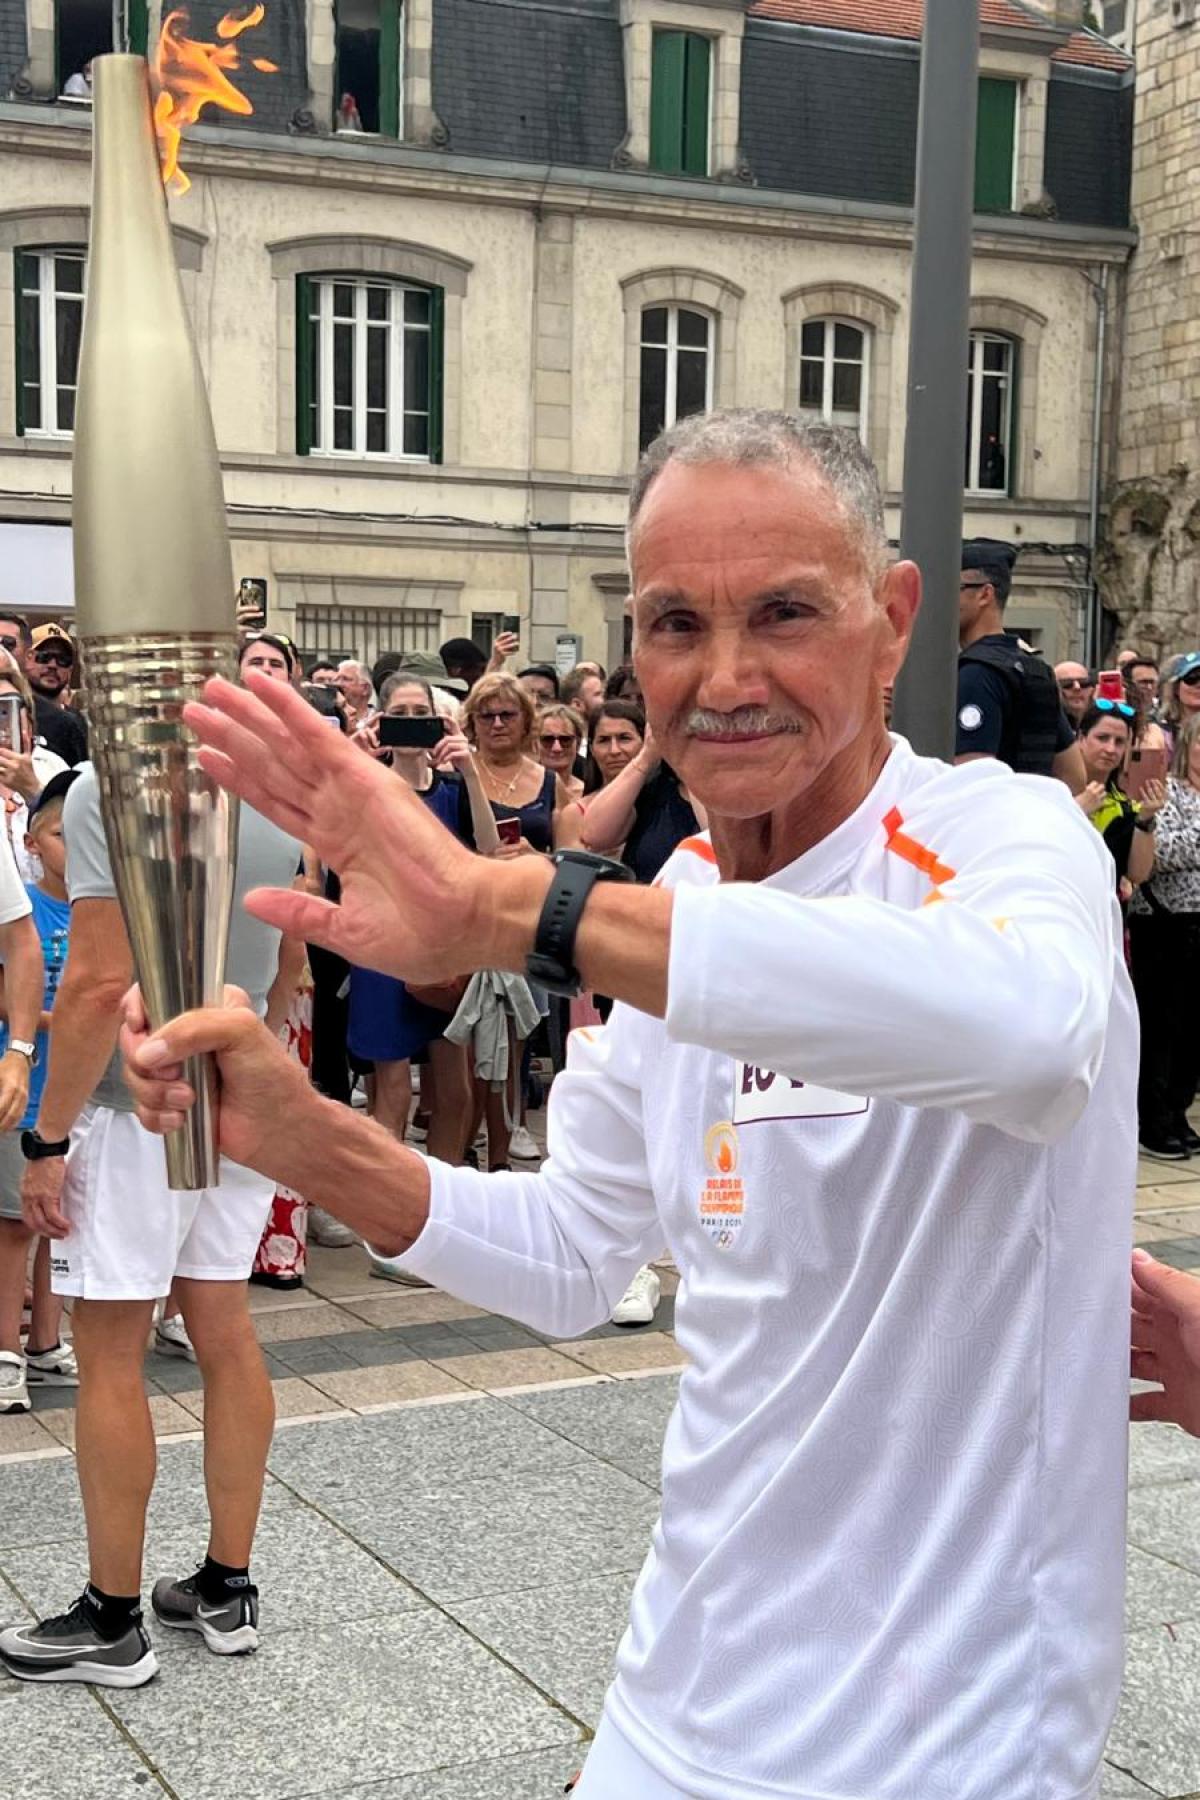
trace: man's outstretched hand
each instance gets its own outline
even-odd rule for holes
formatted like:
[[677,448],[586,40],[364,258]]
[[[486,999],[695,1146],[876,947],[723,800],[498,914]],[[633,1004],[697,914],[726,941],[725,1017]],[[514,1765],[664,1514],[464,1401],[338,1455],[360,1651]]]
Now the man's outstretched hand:
[[1131,1372],[1134,1378],[1159,1384],[1158,1389],[1131,1396],[1131,1419],[1172,1421],[1200,1438],[1200,1278],[1163,1265],[1141,1250],[1135,1250],[1132,1265],[1132,1341]]
[[312,849],[341,879],[341,905],[291,890],[255,889],[245,899],[247,911],[296,938],[321,945],[351,962],[420,983],[438,983],[483,967],[522,969],[552,872],[545,858],[525,857],[502,867],[475,856],[441,825],[407,784],[335,733],[290,685],[248,674],[244,688],[216,678],[205,687],[205,703],[187,706],[184,719],[201,740],[201,762],[216,780]]

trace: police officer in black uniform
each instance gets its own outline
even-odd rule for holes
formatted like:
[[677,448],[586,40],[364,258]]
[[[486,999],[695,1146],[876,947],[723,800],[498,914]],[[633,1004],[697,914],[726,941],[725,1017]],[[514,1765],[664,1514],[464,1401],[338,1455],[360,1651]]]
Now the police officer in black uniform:
[[955,761],[991,756],[1009,764],[1016,772],[1058,776],[1076,793],[1087,783],[1073,728],[1063,710],[1054,673],[1041,658],[1023,648],[1003,630],[1003,614],[1010,592],[1016,549],[1002,541],[980,538],[963,544],[959,607],[960,627]]

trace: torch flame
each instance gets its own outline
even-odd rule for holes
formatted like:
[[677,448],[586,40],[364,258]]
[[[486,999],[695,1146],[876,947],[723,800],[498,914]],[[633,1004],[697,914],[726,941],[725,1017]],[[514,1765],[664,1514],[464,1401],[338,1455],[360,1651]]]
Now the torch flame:
[[[259,2],[246,13],[229,12],[216,25],[217,43],[189,39],[183,32],[190,19],[185,9],[172,10],[164,19],[154,61],[153,76],[157,95],[154,113],[164,183],[181,195],[192,185],[179,166],[179,146],[183,130],[196,122],[204,106],[214,105],[239,116],[250,116],[254,110],[249,98],[232,83],[227,74],[240,68],[242,58],[236,40],[246,31],[262,24],[266,7]],[[277,66],[263,58],[253,58],[251,66],[264,73],[277,73]]]
[[726,1141],[722,1141],[719,1148],[717,1158],[718,1169],[724,1174],[730,1172],[734,1165],[733,1155],[730,1146]]

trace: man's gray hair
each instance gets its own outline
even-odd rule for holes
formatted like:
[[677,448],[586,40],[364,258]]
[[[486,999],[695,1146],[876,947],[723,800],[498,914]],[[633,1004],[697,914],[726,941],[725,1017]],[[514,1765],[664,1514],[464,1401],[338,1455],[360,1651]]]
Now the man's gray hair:
[[787,466],[800,459],[815,467],[843,507],[848,526],[859,539],[872,579],[886,567],[888,549],[881,487],[875,466],[856,432],[782,410],[735,408],[690,416],[661,433],[644,452],[632,480],[628,512],[628,531],[630,535],[650,488],[668,463]]

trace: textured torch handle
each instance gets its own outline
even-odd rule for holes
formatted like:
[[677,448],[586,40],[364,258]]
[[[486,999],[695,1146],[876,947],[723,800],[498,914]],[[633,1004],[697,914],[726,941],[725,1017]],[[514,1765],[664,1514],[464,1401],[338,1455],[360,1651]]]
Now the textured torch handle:
[[[113,873],[149,1021],[155,1029],[187,1010],[222,1003],[236,868],[237,804],[200,767],[194,735],[181,722],[184,703],[198,697],[210,676],[231,673],[236,658],[233,631],[219,634],[179,633],[82,639],[92,752]],[[198,1096],[187,1126],[165,1138],[169,1187],[176,1190],[218,1185],[216,1074],[210,1058],[196,1059],[186,1073]]]

